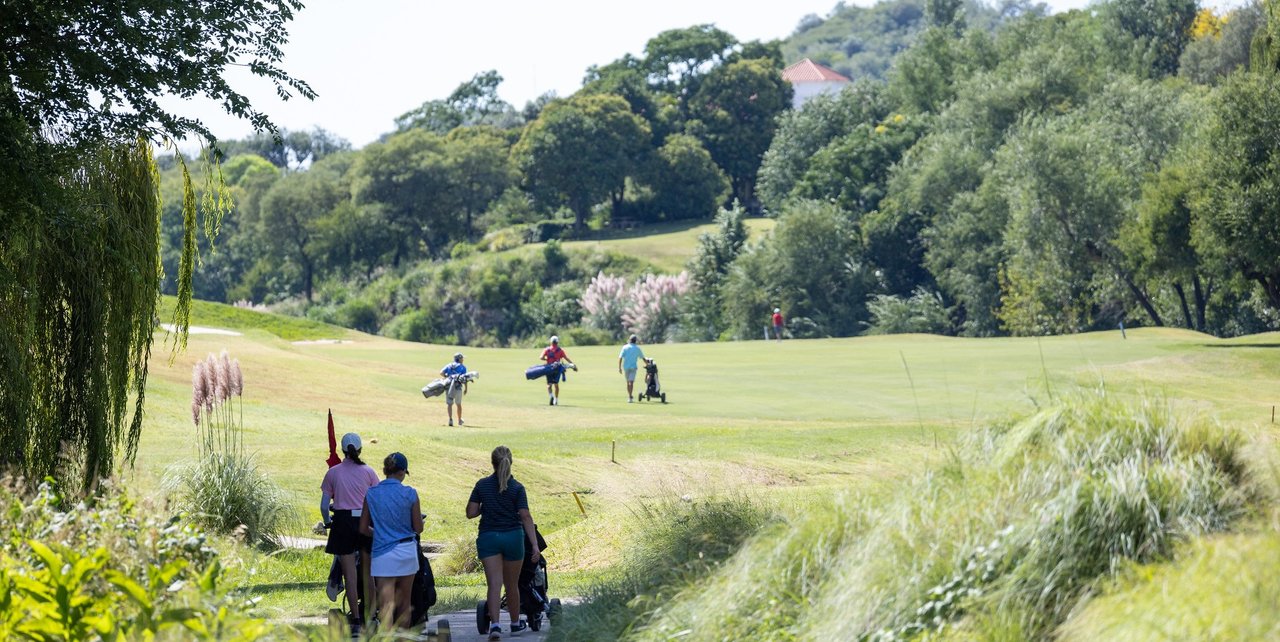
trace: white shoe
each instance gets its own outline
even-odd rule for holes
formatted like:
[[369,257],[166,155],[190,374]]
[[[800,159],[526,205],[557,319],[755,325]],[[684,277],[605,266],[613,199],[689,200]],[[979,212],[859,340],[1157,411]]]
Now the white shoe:
[[464,422],[462,418],[459,418],[458,421],[458,425],[460,426],[464,425]]
[[629,396],[628,399],[628,403],[632,403],[634,402],[634,398],[631,396]]
[[448,426],[451,427],[454,425],[453,421],[451,418],[448,423]]

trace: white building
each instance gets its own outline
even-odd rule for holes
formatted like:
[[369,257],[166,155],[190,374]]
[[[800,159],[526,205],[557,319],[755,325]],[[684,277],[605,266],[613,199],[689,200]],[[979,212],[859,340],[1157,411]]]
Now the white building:
[[827,67],[806,58],[785,68],[782,73],[782,77],[792,85],[794,91],[792,103],[793,109],[798,109],[809,99],[820,94],[838,93],[845,85],[851,83],[850,79]]

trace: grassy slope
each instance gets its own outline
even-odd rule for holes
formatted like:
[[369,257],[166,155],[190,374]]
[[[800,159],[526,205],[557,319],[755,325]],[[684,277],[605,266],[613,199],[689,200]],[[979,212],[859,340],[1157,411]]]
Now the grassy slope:
[[[694,253],[700,234],[714,232],[716,226],[710,223],[682,222],[651,225],[631,231],[607,231],[600,233],[599,238],[565,242],[563,247],[584,250],[607,250],[636,257],[651,264],[661,272],[676,273],[682,270]],[[758,240],[760,236],[772,229],[776,222],[774,219],[756,218],[745,220],[751,240]],[[543,244],[535,244],[529,247],[539,247]]]
[[[539,349],[466,349],[468,366],[483,374],[466,399],[467,426],[446,428],[441,399],[424,400],[417,391],[448,360],[455,347],[401,343],[351,332],[344,344],[299,344],[241,325],[245,337],[192,335],[189,349],[168,365],[168,350],[157,349],[149,382],[148,415],[133,480],[143,490],[157,491],[165,467],[194,456],[189,415],[191,366],[198,357],[226,348],[241,362],[247,381],[244,414],[249,446],[266,470],[291,493],[300,514],[298,530],[315,520],[316,489],[326,466],[325,410],[332,407],[339,432],[358,431],[366,440],[366,455],[375,462],[392,450],[405,451],[411,463],[410,483],[422,491],[428,539],[465,541],[475,526],[464,519],[461,510],[474,479],[488,473],[488,452],[499,443],[513,447],[516,475],[529,486],[534,513],[551,537],[557,571],[605,566],[612,560],[619,519],[634,499],[671,492],[700,494],[741,487],[803,499],[844,487],[888,482],[940,460],[954,433],[984,419],[1026,409],[1050,390],[1102,381],[1115,390],[1154,390],[1241,422],[1259,422],[1269,416],[1271,400],[1263,397],[1280,375],[1280,361],[1275,350],[1169,330],[1130,331],[1127,341],[1114,332],[1043,339],[962,340],[922,336],[875,337],[831,340],[646,346],[646,353],[658,359],[670,405],[626,404],[615,347],[565,348],[582,368],[563,385],[563,406],[548,407],[542,383],[525,381],[522,370],[535,362]],[[319,591],[305,586],[287,608],[314,613],[323,606]],[[193,312],[193,325],[212,325],[229,318],[221,306],[201,305]],[[588,517],[580,516],[570,492],[581,494]],[[618,464],[609,463],[611,440],[618,440]],[[280,322],[263,316],[264,328]]]

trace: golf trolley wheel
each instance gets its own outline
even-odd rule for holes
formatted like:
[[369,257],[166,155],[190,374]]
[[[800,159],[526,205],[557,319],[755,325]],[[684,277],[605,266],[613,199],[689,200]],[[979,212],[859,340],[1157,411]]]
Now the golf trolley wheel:
[[553,625],[559,620],[562,608],[561,600],[558,598],[552,598],[547,611],[549,619]]
[[541,627],[542,615],[540,612],[528,617],[527,622],[530,630],[535,632],[539,631]]
[[665,393],[662,393],[661,396],[661,403],[666,404],[667,402]]
[[489,631],[490,622],[487,611],[487,600],[480,600],[477,605],[476,610],[476,617],[477,629],[480,634],[487,634]]
[[449,622],[447,619],[441,619],[437,625],[437,642],[451,642],[451,630]]

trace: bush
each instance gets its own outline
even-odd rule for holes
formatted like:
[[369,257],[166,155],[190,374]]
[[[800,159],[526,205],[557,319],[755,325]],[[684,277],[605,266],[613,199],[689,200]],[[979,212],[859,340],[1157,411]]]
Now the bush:
[[[249,541],[275,544],[288,519],[290,508],[282,490],[259,470],[252,455],[245,454],[243,438],[243,376],[239,365],[225,350],[218,356],[210,355],[193,368],[192,384],[193,394],[191,407],[198,454],[197,463],[173,466],[167,473],[165,486],[178,492],[178,501],[196,523],[218,533],[236,533]],[[240,407],[236,413],[235,405],[238,400]]]
[[404,341],[429,342],[437,336],[436,314],[432,311],[416,309],[397,316],[381,329],[384,336]]
[[214,532],[240,535],[248,541],[276,544],[280,535],[292,520],[291,507],[284,492],[258,468],[253,455],[215,453],[203,458],[196,464],[177,467],[170,475],[183,481],[177,492],[179,504],[187,508],[193,521]]
[[600,271],[591,281],[584,291],[581,300],[581,307],[584,313],[583,322],[589,327],[610,333],[613,338],[620,337],[624,328],[623,316],[626,310],[629,297],[629,289],[625,278],[607,275]]
[[264,621],[241,616],[251,605],[230,596],[223,584],[222,566],[202,531],[152,506],[136,503],[106,483],[95,496],[73,505],[48,482],[33,490],[20,481],[5,477],[0,487],[0,639],[67,640],[159,639],[164,640],[255,640],[269,633]]
[[368,333],[376,333],[380,324],[380,312],[374,304],[362,299],[355,299],[347,302],[338,307],[335,314],[338,322],[342,326]]
[[929,292],[919,287],[910,298],[886,295],[875,295],[868,304],[871,320],[866,334],[875,335],[913,333],[940,334],[949,334],[951,327],[948,311],[938,294]]

